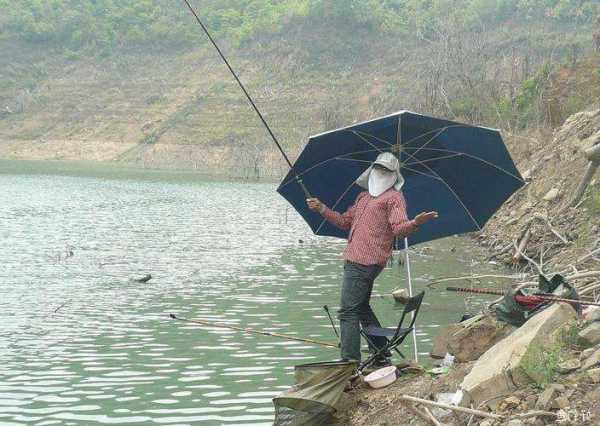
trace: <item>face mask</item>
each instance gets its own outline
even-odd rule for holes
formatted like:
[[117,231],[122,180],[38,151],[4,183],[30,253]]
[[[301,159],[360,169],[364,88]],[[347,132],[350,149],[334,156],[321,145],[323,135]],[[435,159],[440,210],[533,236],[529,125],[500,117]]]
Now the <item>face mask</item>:
[[377,168],[372,168],[369,174],[368,184],[368,188],[369,192],[372,196],[376,197],[380,195],[393,186],[396,182],[396,174],[390,171]]

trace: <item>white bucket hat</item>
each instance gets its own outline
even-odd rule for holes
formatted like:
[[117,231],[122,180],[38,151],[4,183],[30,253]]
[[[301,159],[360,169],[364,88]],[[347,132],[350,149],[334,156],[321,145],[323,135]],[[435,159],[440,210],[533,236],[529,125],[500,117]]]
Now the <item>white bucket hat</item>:
[[[400,165],[398,160],[395,155],[390,152],[382,152],[376,159],[371,166],[364,171],[356,180],[356,184],[370,192],[372,196],[377,196],[393,186],[396,191],[400,191],[404,184],[404,180],[400,172]],[[393,173],[391,176],[386,173],[388,176],[383,179],[379,179],[374,186],[373,183],[373,179],[370,178],[374,165],[379,165]],[[369,185],[369,180],[371,180],[371,185]]]

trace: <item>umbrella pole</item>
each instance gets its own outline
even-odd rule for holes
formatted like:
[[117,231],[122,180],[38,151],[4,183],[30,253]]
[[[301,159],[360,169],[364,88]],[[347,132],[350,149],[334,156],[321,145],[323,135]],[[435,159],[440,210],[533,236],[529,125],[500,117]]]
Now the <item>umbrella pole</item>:
[[[412,284],[409,255],[408,250],[408,240],[405,236],[404,240],[405,248],[404,250],[405,252],[407,276],[409,295],[409,297],[413,297]],[[418,362],[418,354],[416,332],[416,327],[413,327],[412,333],[413,341],[413,346],[414,358],[415,362]],[[414,318],[414,312],[411,312],[411,319]]]

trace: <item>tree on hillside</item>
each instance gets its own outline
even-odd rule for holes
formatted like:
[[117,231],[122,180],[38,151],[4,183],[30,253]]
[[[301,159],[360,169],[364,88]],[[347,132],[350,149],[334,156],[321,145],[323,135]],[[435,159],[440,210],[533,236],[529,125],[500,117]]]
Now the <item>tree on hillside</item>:
[[[281,31],[287,25],[303,19],[308,26],[321,22],[350,30],[361,27],[381,36],[416,33],[425,39],[434,36],[436,21],[451,15],[463,16],[467,27],[483,23],[495,26],[508,19],[543,20],[558,22],[591,23],[600,12],[600,4],[596,0],[339,0],[197,0],[192,2],[208,25],[217,35],[238,43],[250,40],[261,34]],[[0,0],[0,16],[8,17],[0,32],[8,31],[27,41],[48,44],[73,51],[86,49],[108,54],[116,46],[139,43],[192,47],[199,42],[197,29],[183,4],[168,0]]]

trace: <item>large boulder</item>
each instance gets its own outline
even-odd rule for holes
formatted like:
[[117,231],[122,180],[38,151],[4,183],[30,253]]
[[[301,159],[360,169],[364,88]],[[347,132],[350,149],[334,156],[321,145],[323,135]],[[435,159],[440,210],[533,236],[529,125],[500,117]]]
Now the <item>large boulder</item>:
[[579,333],[579,338],[587,344],[593,346],[600,343],[600,322],[593,322],[590,324]]
[[596,366],[600,365],[600,348],[596,348],[585,360],[582,365],[582,369],[585,370],[589,369]]
[[476,360],[487,350],[494,344],[506,336],[516,328],[503,322],[497,321],[492,315],[486,314],[481,314],[457,324],[451,324],[443,328],[434,339],[431,356],[435,358],[441,358],[447,353],[454,355],[457,362],[466,362]]
[[475,364],[470,372],[464,379],[461,385],[465,398],[463,402],[472,402],[475,407],[485,401],[507,394],[532,382],[539,381],[540,378],[530,376],[531,372],[525,367],[529,364],[544,361],[531,358],[539,356],[545,349],[556,345],[562,329],[576,320],[576,312],[569,304],[557,303],[534,316],[514,332],[498,342],[484,353]]
[[432,348],[429,355],[433,358],[444,358],[448,350],[448,343],[454,334],[460,331],[463,327],[459,324],[449,324],[449,325],[442,327],[434,338]]

